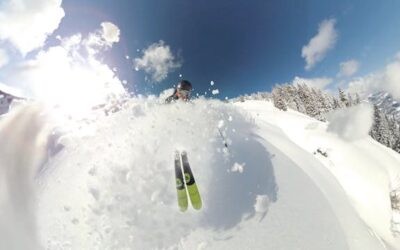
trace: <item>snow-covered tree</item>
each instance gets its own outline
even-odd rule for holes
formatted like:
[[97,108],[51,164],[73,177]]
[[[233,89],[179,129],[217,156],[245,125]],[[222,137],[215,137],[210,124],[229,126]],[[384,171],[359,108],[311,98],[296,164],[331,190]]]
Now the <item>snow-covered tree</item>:
[[354,105],[355,104],[353,100],[353,98],[349,92],[348,94],[348,98],[347,96],[348,100],[347,106],[349,107]]
[[339,103],[340,107],[349,107],[349,102],[344,91],[340,88],[338,88],[339,96]]
[[338,99],[334,97],[333,100],[333,108],[334,110],[342,108],[342,105],[341,107],[340,103]]
[[326,93],[322,93],[324,97],[326,105],[326,113],[328,113],[335,109],[334,104],[334,97]]
[[317,117],[320,113],[320,108],[317,102],[315,94],[313,93],[313,89],[310,89],[307,85],[303,84],[304,85],[299,85],[299,90],[300,98],[302,101],[305,108],[306,114],[312,117]]
[[389,124],[387,118],[379,108],[377,105],[374,105],[374,121],[373,126],[370,133],[371,137],[375,139],[377,141],[386,146],[390,147],[390,133]]
[[389,136],[389,147],[393,148],[394,150],[394,147],[397,141],[400,136],[399,134],[399,130],[398,126],[399,126],[394,116],[393,115],[391,116],[386,116],[387,120],[388,120]]
[[295,110],[297,110],[297,105],[294,99],[297,95],[295,87],[291,85],[284,85],[283,87],[282,85],[283,96],[288,108]]
[[279,109],[285,111],[287,111],[287,106],[284,99],[283,91],[281,87],[278,86],[273,89],[272,94],[274,106]]
[[395,144],[393,145],[392,149],[397,152],[400,153],[400,138],[399,136],[396,140]]
[[307,107],[309,108],[308,111],[311,112],[310,115],[320,120],[325,120],[323,119],[322,119],[321,115],[324,111],[326,107],[325,106],[325,102],[319,90],[315,89],[316,88],[311,88],[311,92],[310,101],[311,106]]
[[360,97],[358,93],[354,94],[356,95],[355,102],[356,106],[357,105],[361,103]]

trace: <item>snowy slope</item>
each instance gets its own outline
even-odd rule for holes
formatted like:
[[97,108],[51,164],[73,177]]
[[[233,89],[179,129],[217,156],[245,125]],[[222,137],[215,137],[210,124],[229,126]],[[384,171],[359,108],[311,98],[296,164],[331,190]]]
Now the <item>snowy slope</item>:
[[[282,145],[282,136],[276,139],[275,144],[295,160],[298,164],[320,187],[322,191],[326,190],[328,181],[322,181],[317,172],[322,172],[324,176],[328,175],[333,176],[343,189],[357,213],[370,228],[389,245],[393,247],[400,246],[400,239],[394,239],[390,230],[391,226],[392,214],[389,197],[390,188],[400,175],[400,155],[376,142],[368,137],[350,142],[341,138],[336,134],[328,132],[327,124],[318,121],[293,111],[284,112],[278,111],[269,104],[253,101],[241,105],[256,116],[256,122],[261,128],[264,124],[269,126],[273,125],[279,127],[282,133],[294,143],[301,148],[302,152],[290,153],[295,148]],[[349,217],[342,214],[338,216],[343,220],[345,227],[350,226],[354,223],[349,223]],[[332,206],[340,205],[337,210],[342,210],[343,202],[332,201]],[[329,157],[325,157],[317,152],[318,148],[327,153]],[[307,165],[302,163],[307,156],[312,158]],[[272,141],[263,129],[266,140]],[[339,188],[335,188],[336,193]],[[329,193],[328,197],[332,197]]]
[[[270,102],[252,101],[236,104],[200,99],[190,104],[180,103],[163,106],[157,98],[131,99],[121,111],[107,116],[98,114],[89,120],[79,121],[58,140],[64,148],[39,169],[35,177],[37,210],[30,211],[26,217],[37,222],[36,230],[32,228],[32,234],[44,249],[396,249],[400,244],[390,231],[392,215],[389,200],[389,187],[393,177],[400,173],[400,156],[367,138],[350,143],[327,131],[327,125],[298,113],[277,111]],[[178,212],[174,183],[173,154],[175,149],[186,149],[205,205],[201,211]],[[11,186],[0,197],[0,207],[9,204],[17,204],[11,195],[19,186]],[[0,213],[0,219],[18,220],[14,213]],[[226,151],[217,128],[226,136],[229,146]],[[313,153],[319,148],[327,151],[328,157]],[[30,234],[20,234],[17,229],[8,234],[16,234],[23,240]],[[10,168],[13,164],[1,161],[2,169]],[[9,230],[11,222],[6,226],[0,223],[1,232]],[[3,126],[2,133],[12,126],[12,120]],[[10,241],[6,248],[0,242],[0,249],[13,249]],[[15,135],[13,141],[22,141],[19,136]],[[14,180],[4,178],[6,185]]]

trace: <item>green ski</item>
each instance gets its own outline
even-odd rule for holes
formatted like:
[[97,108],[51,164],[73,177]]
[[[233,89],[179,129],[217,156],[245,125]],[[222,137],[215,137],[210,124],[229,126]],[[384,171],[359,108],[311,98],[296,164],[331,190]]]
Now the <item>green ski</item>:
[[192,172],[189,164],[187,155],[186,151],[182,151],[181,155],[182,161],[183,172],[185,177],[185,182],[188,194],[192,205],[194,209],[199,210],[202,206],[202,202],[200,194]]
[[176,185],[177,193],[178,205],[181,211],[183,212],[187,210],[188,206],[188,199],[184,181],[181,165],[181,157],[179,151],[175,151],[175,167]]

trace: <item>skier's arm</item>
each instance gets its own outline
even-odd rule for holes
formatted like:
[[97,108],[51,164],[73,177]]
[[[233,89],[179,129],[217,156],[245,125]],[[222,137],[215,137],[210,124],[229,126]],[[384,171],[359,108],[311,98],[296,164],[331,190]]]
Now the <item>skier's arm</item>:
[[166,104],[171,103],[173,100],[173,96],[170,96],[166,98],[165,101]]
[[165,101],[166,104],[171,103],[171,102],[176,100],[177,99],[178,99],[176,95],[177,91],[175,89],[173,93],[173,94],[166,98]]

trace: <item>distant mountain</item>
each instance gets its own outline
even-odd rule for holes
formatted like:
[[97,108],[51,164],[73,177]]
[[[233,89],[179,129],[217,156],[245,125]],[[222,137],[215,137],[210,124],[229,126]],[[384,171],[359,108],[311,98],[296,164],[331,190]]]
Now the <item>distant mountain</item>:
[[13,100],[18,100],[25,99],[20,91],[11,87],[0,82],[0,115],[7,113],[11,104]]
[[368,97],[368,101],[372,104],[374,104],[378,106],[382,111],[390,116],[394,116],[397,121],[400,121],[400,100],[395,100],[389,93],[385,92],[380,92],[373,94]]

